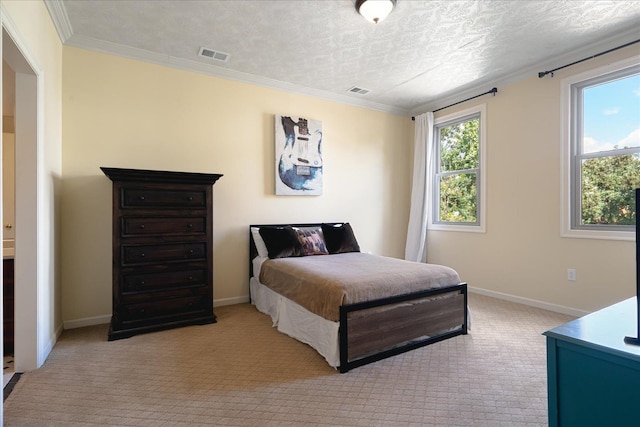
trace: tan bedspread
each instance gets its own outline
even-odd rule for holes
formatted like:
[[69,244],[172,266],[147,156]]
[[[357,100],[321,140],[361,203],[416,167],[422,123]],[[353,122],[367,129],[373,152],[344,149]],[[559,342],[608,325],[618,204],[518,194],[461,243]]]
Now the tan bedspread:
[[456,271],[445,266],[412,262],[398,259],[354,252],[354,253],[275,259],[265,261],[261,266],[259,281],[276,292],[294,301],[308,310],[329,320],[339,321],[339,305],[348,304],[459,284],[460,280]]

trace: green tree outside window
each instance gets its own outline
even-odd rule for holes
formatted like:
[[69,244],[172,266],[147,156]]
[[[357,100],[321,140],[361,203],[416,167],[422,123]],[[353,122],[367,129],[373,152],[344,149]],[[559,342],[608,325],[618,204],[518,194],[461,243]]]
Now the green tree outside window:
[[479,131],[480,119],[477,117],[438,128],[439,144],[440,149],[438,182],[439,198],[439,221],[443,222],[464,223],[476,223],[478,219],[477,208],[477,180],[479,164]]

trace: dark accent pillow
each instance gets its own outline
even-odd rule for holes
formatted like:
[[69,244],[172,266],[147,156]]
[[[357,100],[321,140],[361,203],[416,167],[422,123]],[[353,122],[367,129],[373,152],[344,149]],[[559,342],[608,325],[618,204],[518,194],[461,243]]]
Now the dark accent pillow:
[[349,223],[345,223],[336,225],[328,224],[322,224],[322,230],[327,248],[330,254],[353,252],[360,252],[360,248],[354,235],[352,228]]
[[302,256],[304,255],[302,247],[295,230],[289,226],[284,226],[282,227],[262,227],[259,229],[259,233],[263,239],[268,251],[269,258],[273,259],[277,258],[296,257]]

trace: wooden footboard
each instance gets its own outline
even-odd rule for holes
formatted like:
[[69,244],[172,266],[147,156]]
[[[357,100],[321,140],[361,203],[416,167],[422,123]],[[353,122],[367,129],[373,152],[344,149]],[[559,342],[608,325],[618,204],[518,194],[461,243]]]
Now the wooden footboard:
[[394,297],[354,304],[340,306],[340,372],[344,373],[356,367],[452,337],[467,333],[467,284],[464,283],[450,287],[425,291]]

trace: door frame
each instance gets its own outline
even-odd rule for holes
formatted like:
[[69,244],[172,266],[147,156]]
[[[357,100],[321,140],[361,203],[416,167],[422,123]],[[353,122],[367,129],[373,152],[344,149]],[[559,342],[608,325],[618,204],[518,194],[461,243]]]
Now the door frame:
[[44,74],[10,16],[0,9],[2,57],[16,73],[16,109],[15,113],[16,171],[15,181],[16,189],[15,256],[15,333],[14,352],[16,373],[36,369],[42,366],[55,342],[46,342],[48,335],[44,333],[45,326],[54,324],[53,320],[42,319],[42,313],[54,313],[46,306],[53,304],[53,299],[41,298],[50,294],[43,278],[44,242],[53,241],[42,236],[43,215],[45,208],[43,201],[43,170],[44,100],[43,96]]

